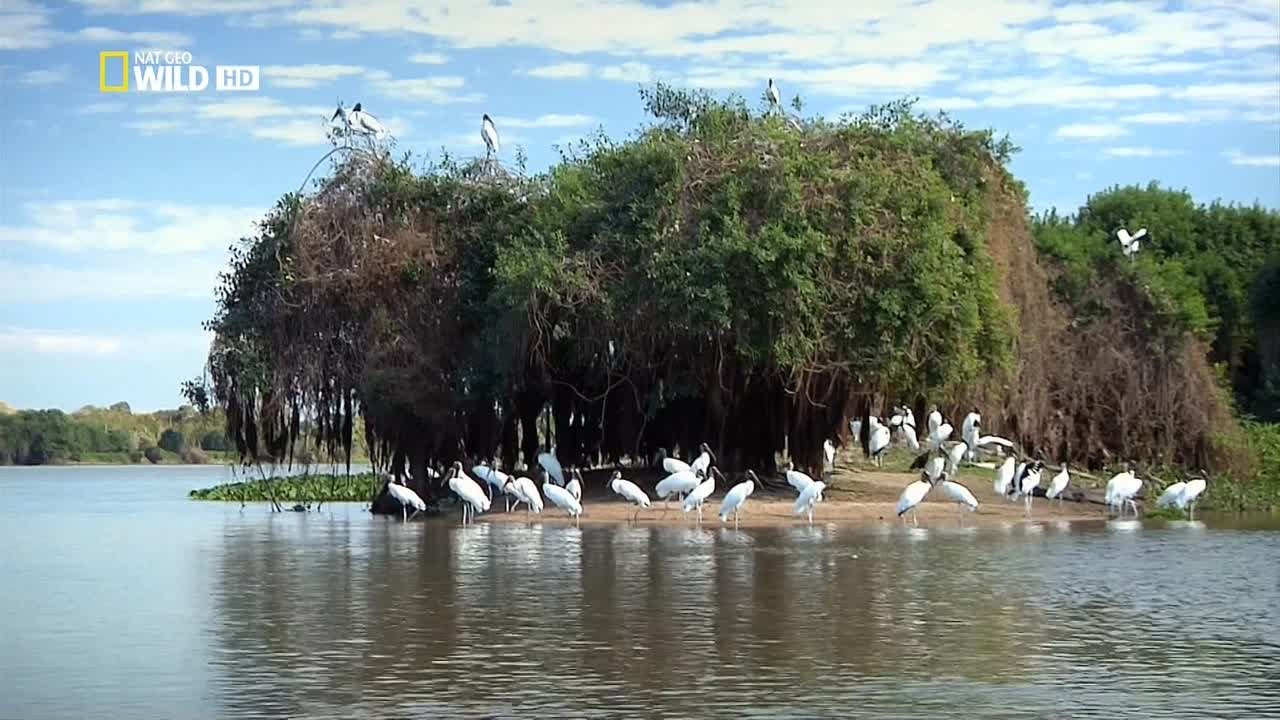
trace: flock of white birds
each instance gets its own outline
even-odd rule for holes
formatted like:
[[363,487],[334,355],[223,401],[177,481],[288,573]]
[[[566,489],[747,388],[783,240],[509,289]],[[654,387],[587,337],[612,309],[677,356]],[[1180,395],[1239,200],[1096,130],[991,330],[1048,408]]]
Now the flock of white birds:
[[[959,440],[950,439],[954,429],[935,406],[928,415],[924,445],[919,441],[912,409],[897,406],[889,420],[869,416],[868,451],[878,466],[895,436],[900,447],[924,451],[911,467],[921,469],[921,476],[903,489],[895,509],[904,523],[909,512],[913,524],[918,525],[917,508],[936,489],[957,508],[962,526],[965,512],[976,512],[980,504],[970,489],[955,479],[962,464],[976,461],[980,453],[1016,451],[1016,444],[1002,437],[981,434],[981,415],[975,411],[964,416]],[[495,497],[501,494],[508,512],[524,507],[526,514],[542,514],[547,500],[578,522],[583,512],[583,476],[575,467],[566,472],[552,451],[537,456],[541,487],[527,476],[514,476],[483,463],[473,467],[469,476],[458,461],[448,471],[447,485],[461,502],[463,525],[471,522],[476,514],[488,512]],[[704,506],[716,491],[717,480],[728,483],[716,466],[714,454],[705,442],[690,462],[667,456],[664,449],[657,459],[666,475],[654,488],[655,498],[663,501],[664,516],[673,496],[685,514],[696,513],[696,522],[702,523]],[[1022,498],[1028,517],[1046,467],[1041,459],[1019,459],[1009,453],[996,469],[993,492],[1012,501]],[[816,480],[789,464],[783,475],[796,494],[792,515],[806,517],[810,523],[827,487],[825,480]],[[1113,476],[1106,485],[1105,503],[1123,519],[1127,507],[1138,514],[1135,498],[1145,484],[1130,468]],[[737,523],[750,496],[764,483],[749,469],[744,480],[728,488],[717,511],[720,521]],[[1208,485],[1204,479],[1198,478],[1169,485],[1157,499],[1157,507],[1174,507],[1191,512]],[[631,520],[653,505],[650,495],[615,469],[608,486],[612,492],[635,507]],[[423,500],[402,482],[388,480],[388,492],[402,507],[402,519],[409,520],[408,510],[425,511]],[[1065,462],[1042,492],[1046,500],[1062,502],[1071,478]],[[835,468],[836,444],[828,439],[823,446],[824,477]],[[851,421],[853,438],[861,438],[862,420]]]

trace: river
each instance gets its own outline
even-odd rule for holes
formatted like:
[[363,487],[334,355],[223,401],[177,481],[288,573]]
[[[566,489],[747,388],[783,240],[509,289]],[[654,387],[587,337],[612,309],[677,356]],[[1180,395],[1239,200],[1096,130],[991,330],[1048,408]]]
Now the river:
[[352,505],[331,505],[319,513],[269,513],[266,506],[189,502],[186,491],[227,480],[228,470],[215,467],[0,468],[0,718],[30,720],[59,718],[708,717],[922,718],[951,714],[974,718],[1044,717],[1149,718],[1259,717],[1280,714],[1280,526],[1276,518],[1213,518],[1198,523],[1043,523],[992,530],[807,527],[756,530],[501,524],[458,527],[455,515],[404,525]]

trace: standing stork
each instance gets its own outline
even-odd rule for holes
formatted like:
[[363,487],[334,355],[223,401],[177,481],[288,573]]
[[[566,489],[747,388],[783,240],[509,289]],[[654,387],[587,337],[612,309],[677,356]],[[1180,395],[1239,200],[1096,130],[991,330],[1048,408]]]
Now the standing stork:
[[1059,508],[1061,508],[1062,500],[1062,495],[1069,483],[1070,478],[1067,463],[1064,462],[1061,469],[1051,480],[1048,488],[1046,492],[1046,498],[1050,501],[1056,498],[1059,502]]
[[824,461],[824,473],[828,478],[833,474],[835,469],[836,447],[830,438],[824,441],[823,455]]
[[517,508],[523,502],[526,506],[526,516],[530,513],[541,514],[544,508],[542,497],[532,479],[523,476],[508,481],[503,491],[515,496],[517,500],[513,507]]
[[793,507],[793,515],[807,514],[808,523],[811,525],[813,521],[813,517],[816,505],[823,500],[822,494],[826,487],[826,483],[821,481],[816,481],[805,487],[797,499]]
[[768,78],[767,94],[771,110],[776,111],[780,109],[780,104],[781,98],[779,89],[772,78]]
[[500,149],[500,145],[499,136],[495,125],[490,117],[487,113],[483,115],[482,124],[482,138],[486,146],[486,159],[490,159],[497,155]]
[[621,471],[614,471],[610,484],[611,490],[637,507],[636,511],[632,518],[634,523],[641,508],[646,509],[650,507],[650,500],[646,493],[634,483],[623,478]]
[[976,512],[978,508],[978,502],[970,490],[965,486],[943,475],[942,480],[939,486],[949,499],[957,504],[959,514],[960,524],[963,528],[964,523],[963,516],[965,510]]
[[716,462],[715,455],[710,449],[707,443],[704,442],[700,444],[700,453],[696,459],[690,464],[690,468],[696,473],[706,474],[711,466]]
[[570,479],[566,485],[566,489],[577,501],[581,502],[582,496],[582,489],[585,482],[582,478],[581,471],[575,467],[570,470]]
[[721,523],[726,522],[729,516],[733,515],[735,530],[738,526],[739,516],[747,500],[754,491],[759,481],[753,470],[748,470],[746,480],[737,484],[726,493],[719,510],[719,516]]
[[715,490],[715,480],[718,475],[723,479],[717,467],[711,466],[706,479],[689,492],[683,503],[683,512],[688,513],[696,509],[698,514],[698,524],[702,522],[702,509],[705,502]]
[[544,480],[542,487],[543,495],[555,505],[566,511],[568,515],[574,518],[575,526],[579,524],[579,518],[583,511],[582,505],[564,488],[548,481],[548,474],[544,468],[543,472]]
[[407,510],[410,506],[415,509],[414,515],[427,509],[425,503],[417,493],[403,484],[403,480],[398,482],[392,477],[388,477],[387,491],[402,507],[402,521],[406,523],[409,518]]
[[339,105],[330,121],[342,118],[346,127],[354,133],[367,137],[380,138],[386,134],[386,129],[375,117],[363,109],[361,103],[357,102],[349,114]]
[[[897,516],[902,518],[905,513],[911,512],[912,516],[913,526],[918,526],[917,508],[929,493],[933,486],[927,473],[922,473],[921,478],[907,485],[901,494],[896,507]],[[905,517],[902,521],[905,525]]]
[[455,461],[453,468],[453,475],[448,482],[449,488],[462,500],[463,524],[469,524],[473,519],[475,512],[487,512],[490,507],[490,499],[475,481],[463,473],[461,462]]
[[1118,507],[1120,518],[1124,517],[1124,508],[1126,503],[1132,507],[1136,518],[1138,512],[1134,498],[1141,489],[1143,482],[1135,476],[1132,466],[1124,471],[1113,476],[1107,483],[1105,494],[1105,502],[1112,510]]
[[678,500],[683,501],[685,495],[697,487],[702,480],[701,474],[691,470],[682,470],[671,474],[655,485],[655,495],[664,501],[664,515],[671,495],[676,495]]

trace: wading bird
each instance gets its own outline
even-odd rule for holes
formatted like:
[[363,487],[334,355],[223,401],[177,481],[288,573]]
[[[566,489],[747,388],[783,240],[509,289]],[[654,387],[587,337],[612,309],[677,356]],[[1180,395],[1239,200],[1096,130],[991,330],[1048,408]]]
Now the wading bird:
[[767,93],[771,109],[776,110],[780,108],[780,92],[777,86],[771,77],[768,81]]
[[1181,510],[1189,510],[1191,519],[1194,519],[1194,504],[1206,489],[1207,483],[1205,479],[1197,477],[1189,481],[1179,481],[1167,487],[1157,500],[1157,507],[1175,507]]
[[829,476],[834,473],[836,453],[836,448],[831,439],[826,439],[824,443],[823,458],[824,456],[824,474]]
[[512,509],[517,508],[522,503],[526,505],[526,513],[541,514],[544,508],[543,500],[533,480],[523,476],[508,481],[507,486],[504,490],[515,497],[516,501]]
[[693,489],[684,500],[683,507],[683,512],[688,513],[696,509],[698,514],[698,524],[702,522],[702,508],[706,500],[715,491],[715,480],[717,476],[723,477],[715,467],[711,466],[707,478]]
[[565,479],[562,467],[553,450],[550,452],[542,453],[537,456],[537,462],[555,483],[562,488],[565,484]]
[[669,497],[674,494],[678,500],[683,501],[685,495],[690,492],[700,484],[702,477],[693,470],[682,470],[669,475],[655,486],[655,495],[664,501],[664,512],[668,506]]
[[610,483],[611,490],[636,506],[636,511],[633,515],[632,522],[636,520],[640,509],[646,509],[650,507],[650,500],[646,493],[634,483],[623,478],[621,471],[615,471]]
[[576,526],[583,511],[582,505],[564,488],[551,482],[547,479],[548,473],[543,469],[544,479],[542,490],[544,497],[560,508],[565,510],[569,516],[573,517]]
[[928,477],[927,473],[922,473],[921,478],[907,485],[901,494],[896,507],[897,516],[901,518],[907,511],[912,513],[913,526],[918,526],[917,507],[925,498],[933,486]]
[[706,474],[711,466],[715,463],[715,455],[711,451],[706,442],[700,444],[700,453],[696,459],[690,464],[690,468],[696,473],[700,473]]
[[[484,482],[487,493],[492,502],[494,491],[505,494],[505,486],[512,476],[489,466],[488,461],[472,467],[472,475]],[[507,510],[510,511],[510,498],[507,498]]]
[[1046,492],[1046,498],[1050,501],[1056,498],[1059,502],[1059,507],[1061,507],[1062,499],[1062,495],[1069,483],[1069,475],[1067,463],[1064,462],[1061,469],[1051,480],[1048,488]]
[[1032,501],[1035,488],[1039,486],[1044,465],[1043,461],[1037,460],[1028,465],[1018,479],[1017,484],[1019,494],[1023,496],[1027,515],[1030,516],[1032,509]]
[[1140,240],[1147,235],[1147,228],[1142,228],[1132,235],[1124,228],[1120,228],[1117,232],[1117,236],[1123,255],[1128,258],[1133,259],[1140,249]]
[[1114,510],[1118,508],[1120,518],[1124,517],[1124,507],[1127,502],[1132,508],[1136,517],[1138,513],[1134,498],[1141,489],[1142,481],[1135,476],[1132,466],[1124,471],[1113,476],[1107,483],[1104,499],[1107,505]]
[[566,490],[573,496],[575,500],[581,502],[582,496],[582,490],[584,483],[579,469],[575,467],[570,470],[571,477],[566,486]]
[[948,478],[944,475],[939,487],[949,499],[957,504],[960,521],[960,526],[964,526],[963,515],[965,510],[976,513],[978,506],[978,502],[970,490],[965,486]]
[[810,485],[815,481],[805,473],[794,469],[794,462],[789,462],[788,467],[784,474],[787,481],[798,493],[802,493]]
[[406,523],[409,517],[406,510],[411,506],[415,509],[414,515],[427,509],[425,503],[414,491],[403,484],[403,480],[397,482],[393,477],[388,477],[387,491],[402,507],[402,521]]
[[965,454],[964,459],[973,460],[978,446],[979,435],[981,428],[981,416],[976,410],[967,414],[962,422],[962,431],[961,438],[968,446]]
[[872,457],[877,467],[882,466],[884,454],[887,452],[891,441],[891,433],[890,428],[886,425],[877,421],[871,432],[868,445]]
[[754,491],[759,481],[753,470],[748,470],[746,480],[737,484],[726,493],[719,510],[719,516],[721,523],[726,522],[729,516],[733,515],[735,530],[738,526],[739,516],[747,500]]
[[498,133],[494,124],[490,117],[487,113],[483,115],[482,124],[482,138],[486,146],[486,158],[490,158],[498,153],[500,149],[500,145]]
[[665,448],[659,448],[659,452],[663,469],[667,474],[672,474],[691,469],[688,463],[673,457],[669,457]]
[[461,462],[454,461],[453,470],[453,475],[448,482],[449,488],[462,500],[463,524],[470,524],[476,512],[487,512],[490,507],[490,499],[475,481],[463,473]]
[[935,428],[931,429],[928,439],[928,448],[932,450],[940,447],[950,436],[953,430],[952,426],[948,423],[942,422]]
[[793,507],[793,515],[807,514],[808,524],[812,524],[816,505],[823,500],[822,494],[826,487],[826,483],[821,481],[816,481],[805,487],[797,499]]
[[937,406],[938,405],[931,405],[931,410],[927,417],[927,425],[930,437],[932,436],[943,423],[943,418]]
[[1014,479],[1017,464],[1013,456],[1009,456],[997,471],[994,483],[994,491],[1001,496],[1007,496]]

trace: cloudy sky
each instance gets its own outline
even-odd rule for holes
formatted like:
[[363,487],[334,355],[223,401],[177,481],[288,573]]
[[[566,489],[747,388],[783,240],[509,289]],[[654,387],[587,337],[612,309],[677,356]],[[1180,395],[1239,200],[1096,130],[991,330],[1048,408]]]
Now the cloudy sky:
[[[505,162],[523,145],[535,170],[553,161],[555,146],[601,127],[617,138],[642,123],[636,85],[659,80],[757,99],[768,76],[776,78],[787,98],[799,93],[814,113],[831,116],[908,95],[970,123],[1007,131],[1023,149],[1013,169],[1029,186],[1034,207],[1073,210],[1093,191],[1118,183],[1158,181],[1189,190],[1198,198],[1280,206],[1280,3],[1276,0],[1182,0],[1178,2],[1085,2],[1045,0],[932,0],[857,2],[567,0],[408,2],[381,0],[82,0],[65,4],[0,0],[0,399],[20,407],[76,407],[128,399],[139,410],[176,406],[180,380],[199,374],[209,340],[199,326],[212,312],[212,287],[229,245],[284,192],[294,189],[326,149],[325,126],[337,99],[361,102],[395,132],[401,150],[482,154],[480,115],[491,113],[503,134]],[[100,51],[190,50],[193,63],[261,65],[264,73],[259,93],[101,94],[97,82]]]

